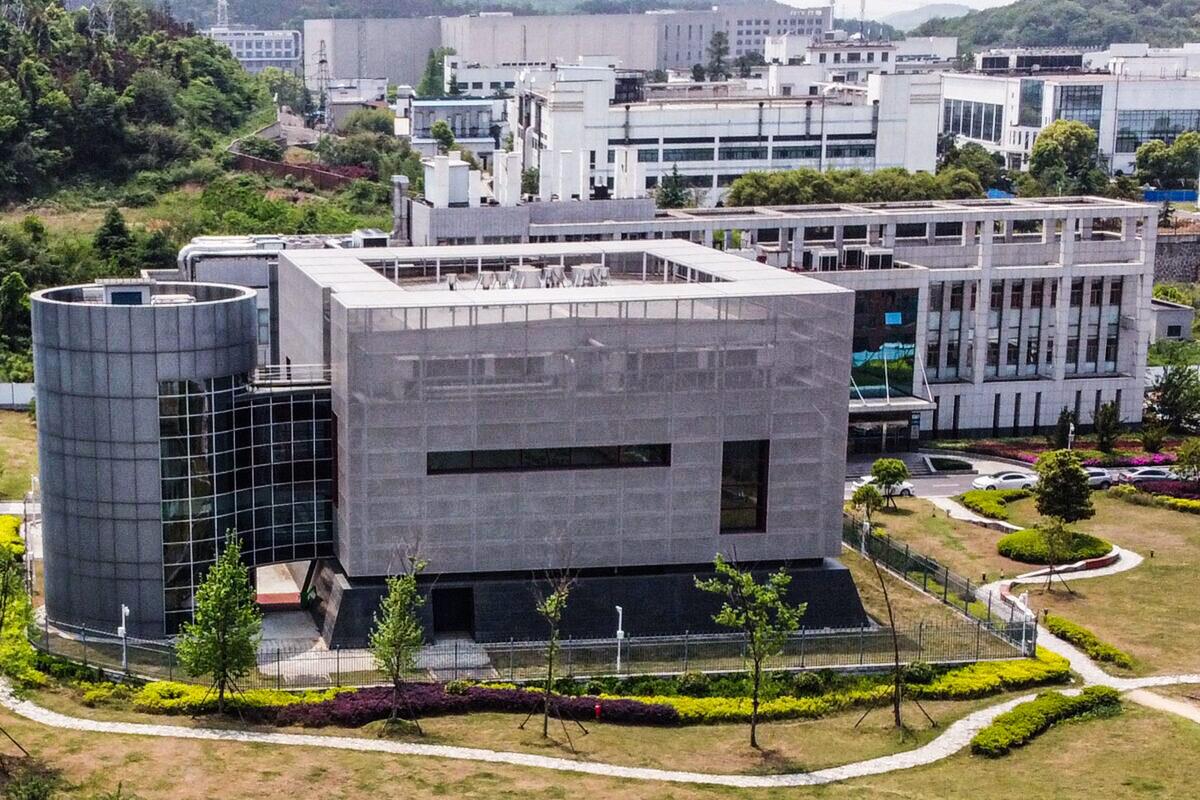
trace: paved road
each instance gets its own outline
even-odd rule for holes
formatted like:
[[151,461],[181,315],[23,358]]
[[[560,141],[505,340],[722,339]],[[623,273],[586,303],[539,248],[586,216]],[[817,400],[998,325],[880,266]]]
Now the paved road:
[[[918,477],[911,479],[918,497],[951,497],[970,489],[971,483],[977,476],[973,474],[965,475],[941,475]],[[846,489],[845,497],[848,499],[852,491],[851,481],[847,481],[845,485]]]

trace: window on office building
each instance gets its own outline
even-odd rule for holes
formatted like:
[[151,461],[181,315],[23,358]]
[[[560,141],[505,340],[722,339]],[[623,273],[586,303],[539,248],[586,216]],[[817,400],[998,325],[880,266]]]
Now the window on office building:
[[723,446],[720,517],[720,530],[724,533],[766,531],[768,474],[769,470],[769,442],[764,440],[725,442]]

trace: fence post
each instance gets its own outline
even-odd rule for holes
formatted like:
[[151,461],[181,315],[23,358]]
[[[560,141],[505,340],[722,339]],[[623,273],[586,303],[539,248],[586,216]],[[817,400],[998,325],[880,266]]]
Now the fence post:
[[340,652],[340,644],[335,647],[335,659],[336,667],[335,686],[340,688],[341,684]]
[[87,633],[87,629],[85,627],[81,629],[82,633],[83,657],[83,666],[88,667]]
[[947,603],[949,579],[948,578],[948,566],[944,567],[943,584],[943,594],[942,599],[943,603]]
[[970,617],[970,603],[973,596],[971,588],[971,582],[969,578],[967,580],[967,589],[964,598],[964,612]]
[[980,657],[981,635],[982,623],[977,621],[976,638],[976,649],[975,660],[978,661]]
[[917,642],[918,660],[923,660],[923,620],[918,623],[918,633]]
[[928,588],[927,584],[928,580],[928,572],[927,568],[922,568],[922,591],[928,594]]
[[859,642],[860,646],[859,665],[864,664],[865,646],[865,624],[860,627],[860,633]]
[[992,603],[994,592],[989,592],[988,594],[987,615],[988,621],[991,622],[992,618]]
[[803,670],[805,666],[806,635],[806,626],[801,625],[800,632],[800,666]]
[[689,662],[689,631],[685,631],[684,637],[683,660],[683,672],[687,674]]
[[281,655],[280,648],[277,646],[276,653],[276,688],[278,691],[281,687]]
[[458,680],[458,639],[454,639],[454,680]]
[[514,665],[513,661],[514,651],[514,641],[512,637],[510,637],[508,658],[509,664],[509,679],[511,682],[514,678]]

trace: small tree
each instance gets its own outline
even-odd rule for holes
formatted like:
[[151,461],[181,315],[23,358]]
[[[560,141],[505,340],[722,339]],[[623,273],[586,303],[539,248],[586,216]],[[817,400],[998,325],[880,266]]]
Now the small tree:
[[445,154],[453,148],[456,140],[453,131],[448,123],[444,120],[436,120],[432,125],[430,129],[430,136],[436,143],[439,154]]
[[[417,656],[424,642],[423,630],[417,613],[425,601],[417,582],[418,576],[425,568],[426,562],[410,557],[407,572],[387,578],[387,591],[374,618],[374,624],[369,641],[369,649],[378,668],[388,676],[393,688],[390,722],[397,717],[402,682],[405,676],[415,668]],[[424,734],[414,714],[412,720],[418,732]]]
[[885,500],[886,505],[892,507],[896,506],[894,498],[900,484],[909,479],[910,475],[908,468],[902,460],[894,458],[880,458],[875,461],[872,467],[871,474]]
[[206,574],[195,595],[194,620],[184,624],[176,647],[179,660],[185,671],[193,677],[209,676],[218,696],[218,712],[223,713],[226,693],[232,690],[237,691],[237,681],[255,668],[262,620],[249,579],[248,572],[240,557],[241,542],[236,533],[229,531],[224,548]]
[[1200,483],[1200,438],[1190,438],[1179,448],[1174,469],[1181,479]]
[[[1047,592],[1052,589],[1051,583],[1055,574],[1055,567],[1068,561],[1074,544],[1074,534],[1063,519],[1056,517],[1050,517],[1037,526],[1046,546],[1047,554],[1048,570],[1046,588]],[[1070,587],[1060,575],[1060,580],[1069,592],[1073,592]]]
[[546,590],[539,599],[535,609],[547,624],[546,671],[543,699],[543,716],[542,737],[548,737],[548,723],[554,683],[554,674],[556,658],[560,650],[562,618],[565,612],[574,581],[573,576],[564,569],[552,574],[548,574]]
[[522,171],[521,176],[521,193],[527,195],[537,195],[540,190],[540,170],[537,168],[527,168]]
[[1093,429],[1097,438],[1098,449],[1105,453],[1112,453],[1122,431],[1119,407],[1115,400],[1102,405],[1097,409],[1093,422]]
[[1056,449],[1067,449],[1070,443],[1071,427],[1074,423],[1074,415],[1068,408],[1064,407],[1060,412],[1053,429],[1047,438],[1050,445]]
[[674,164],[670,174],[662,177],[655,193],[655,203],[660,208],[682,208],[686,206],[690,198],[682,177],[679,173],[677,164]]
[[697,589],[722,596],[724,600],[721,610],[712,618],[720,625],[743,632],[746,640],[746,648],[752,663],[752,703],[750,743],[753,748],[758,748],[756,732],[764,660],[781,652],[788,636],[798,628],[807,604],[790,604],[787,600],[787,591],[792,577],[782,568],[768,577],[764,583],[758,583],[749,570],[743,571],[719,554],[714,559],[715,576],[707,579],[695,578]]
[[1161,451],[1166,435],[1166,428],[1157,419],[1151,418],[1146,418],[1143,423],[1143,427],[1139,434],[1141,443],[1144,451],[1150,453],[1157,453]]
[[1200,428],[1200,375],[1192,366],[1174,365],[1165,368],[1149,391],[1150,407],[1152,414],[1173,432],[1187,432]]
[[691,67],[691,76],[693,81],[699,83],[705,81],[705,69],[703,65],[698,62]]
[[708,62],[705,70],[710,81],[723,81],[729,74],[728,62],[729,50],[729,41],[727,32],[717,31],[711,37],[707,49]]
[[1165,200],[1160,208],[1158,215],[1158,228],[1175,228],[1175,209],[1170,200]]
[[126,224],[123,216],[115,205],[107,210],[103,219],[93,237],[93,247],[106,260],[119,259],[133,247],[134,239]]
[[1091,518],[1094,514],[1087,474],[1083,469],[1076,452],[1065,450],[1043,452],[1034,468],[1040,477],[1035,490],[1037,510],[1042,516],[1058,518],[1068,523]]
[[871,484],[865,484],[856,489],[853,493],[850,502],[853,507],[861,511],[869,528],[872,522],[873,514],[884,506],[884,498],[876,487]]

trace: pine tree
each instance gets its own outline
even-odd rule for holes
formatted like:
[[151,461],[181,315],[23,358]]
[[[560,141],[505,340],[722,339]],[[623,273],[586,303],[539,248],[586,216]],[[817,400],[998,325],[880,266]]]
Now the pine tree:
[[682,208],[686,206],[689,198],[682,177],[679,173],[677,165],[673,165],[671,174],[663,177],[657,189],[655,198],[658,208]]
[[121,258],[127,254],[134,244],[134,239],[117,207],[113,206],[108,209],[102,222],[95,232],[93,239],[93,246],[103,259],[111,261]]
[[262,621],[247,569],[240,559],[241,543],[236,533],[229,531],[225,546],[197,589],[192,622],[185,623],[176,648],[180,663],[188,674],[193,677],[208,676],[217,694],[217,712],[224,713],[226,694],[231,690],[237,691],[237,680],[247,675],[255,668]]

